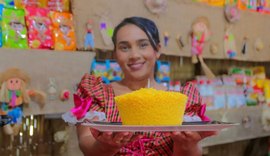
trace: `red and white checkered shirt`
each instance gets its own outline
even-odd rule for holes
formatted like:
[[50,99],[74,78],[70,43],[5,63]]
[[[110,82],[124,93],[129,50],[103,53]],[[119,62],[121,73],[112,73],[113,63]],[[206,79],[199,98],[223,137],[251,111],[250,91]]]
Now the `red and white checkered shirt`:
[[[82,98],[93,97],[93,103],[90,108],[91,111],[95,111],[104,112],[106,115],[107,121],[114,122],[122,122],[114,100],[115,95],[112,86],[103,83],[101,78],[89,74],[85,74],[82,79],[78,87],[77,94]],[[160,132],[149,132],[147,133],[142,133],[144,137],[127,145],[127,146],[121,148],[119,152],[115,155],[132,156],[145,156],[143,155],[152,156],[168,156],[172,155],[173,151],[173,140],[169,137],[164,135]],[[188,115],[198,115],[200,111],[201,107],[201,98],[198,91],[195,86],[191,83],[187,83],[181,87],[181,93],[186,94],[188,97],[185,114]]]

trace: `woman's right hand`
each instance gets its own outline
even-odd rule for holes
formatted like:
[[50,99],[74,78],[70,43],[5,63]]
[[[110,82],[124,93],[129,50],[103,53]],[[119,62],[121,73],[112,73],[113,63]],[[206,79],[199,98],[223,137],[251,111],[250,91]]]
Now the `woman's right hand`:
[[132,132],[102,132],[95,129],[90,128],[90,130],[93,136],[96,140],[98,144],[110,149],[119,149],[122,147],[123,147],[129,143],[139,139],[143,136],[136,134],[135,134]]

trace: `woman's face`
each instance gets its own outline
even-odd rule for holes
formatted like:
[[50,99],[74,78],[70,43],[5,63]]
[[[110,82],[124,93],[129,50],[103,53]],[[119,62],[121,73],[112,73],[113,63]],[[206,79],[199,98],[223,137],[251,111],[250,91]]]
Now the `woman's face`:
[[146,79],[152,76],[153,76],[154,72],[155,63],[158,58],[159,58],[160,54],[154,50],[145,32],[135,25],[131,24],[128,24],[119,29],[116,36],[116,43],[115,47],[116,51],[116,58],[125,75],[125,78],[128,78],[134,80],[141,80]]

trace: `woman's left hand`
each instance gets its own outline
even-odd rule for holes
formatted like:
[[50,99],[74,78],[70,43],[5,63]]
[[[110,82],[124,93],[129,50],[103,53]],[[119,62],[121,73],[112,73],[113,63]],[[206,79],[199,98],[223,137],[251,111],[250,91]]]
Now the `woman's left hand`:
[[217,132],[215,131],[208,131],[200,132],[186,131],[180,132],[176,131],[176,132],[165,133],[167,137],[168,135],[169,137],[170,135],[174,142],[174,155],[183,155],[196,156],[201,155],[202,151],[201,150],[198,146],[198,142],[202,140],[207,137],[212,136],[217,134]]
[[187,142],[192,144],[192,143],[196,144],[203,139],[210,136],[216,135],[218,133],[215,131],[203,131],[199,132],[189,131],[184,131],[180,132],[176,131],[177,132],[171,132],[170,135],[174,142],[177,143],[187,143]]

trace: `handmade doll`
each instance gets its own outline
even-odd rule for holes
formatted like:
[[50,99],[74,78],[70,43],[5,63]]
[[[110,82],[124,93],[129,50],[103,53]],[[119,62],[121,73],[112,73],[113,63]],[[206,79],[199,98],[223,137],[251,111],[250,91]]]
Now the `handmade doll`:
[[198,63],[197,56],[202,55],[203,50],[205,42],[209,39],[210,35],[210,25],[208,19],[205,17],[199,17],[195,19],[195,20],[192,24],[192,31],[191,35],[192,41],[192,50],[191,48],[192,56],[192,62],[194,63]]
[[17,68],[10,68],[5,71],[1,74],[0,81],[1,86],[0,95],[0,109],[3,114],[3,115],[7,115],[11,117],[12,119],[11,124],[4,126],[4,130],[6,134],[13,135],[17,135],[20,129],[22,120],[23,112],[23,104],[29,104],[31,98],[31,100],[33,100],[39,104],[40,104],[40,107],[43,107],[45,103],[45,95],[43,92],[34,90],[27,90],[27,86],[30,82],[30,77],[23,71]]
[[208,67],[204,62],[202,55],[203,50],[205,42],[209,39],[211,34],[210,31],[210,26],[209,22],[207,18],[203,16],[196,18],[192,24],[191,41],[192,42],[191,47],[192,59],[192,63],[197,63],[199,58],[199,60],[203,69],[205,73],[208,78],[213,78],[215,77],[211,70]]
[[93,49],[95,45],[94,42],[93,26],[93,21],[91,20],[89,20],[86,25],[86,32],[84,46],[85,50],[89,50]]

